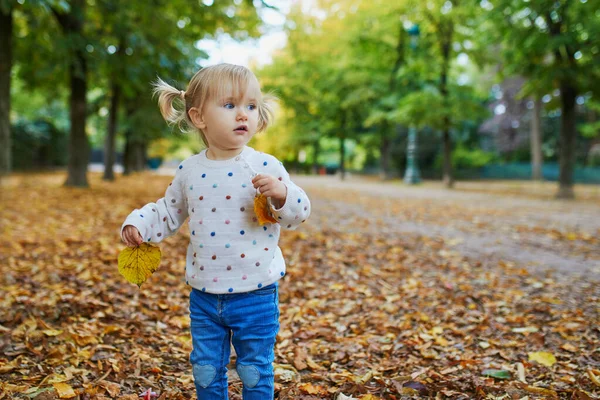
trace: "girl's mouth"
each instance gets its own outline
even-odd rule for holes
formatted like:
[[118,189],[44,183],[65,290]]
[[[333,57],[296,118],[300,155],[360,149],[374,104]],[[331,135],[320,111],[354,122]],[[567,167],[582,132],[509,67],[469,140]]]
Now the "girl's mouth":
[[248,127],[245,125],[240,125],[242,126],[238,126],[234,131],[237,133],[244,133],[248,132]]

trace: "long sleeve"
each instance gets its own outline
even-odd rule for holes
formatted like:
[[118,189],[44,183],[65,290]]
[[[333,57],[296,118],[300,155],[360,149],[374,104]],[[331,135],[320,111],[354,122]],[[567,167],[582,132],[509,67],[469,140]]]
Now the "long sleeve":
[[183,185],[185,174],[180,171],[181,165],[173,180],[166,189],[165,196],[154,203],[149,203],[145,205],[140,209],[136,209],[128,215],[121,228],[121,239],[125,225],[132,225],[137,228],[145,241],[157,243],[170,236],[174,235],[186,220],[188,216],[188,208]]
[[310,200],[306,194],[301,188],[291,181],[289,174],[283,165],[278,161],[279,168],[278,175],[287,188],[287,194],[285,203],[282,207],[278,209],[273,205],[271,203],[271,210],[274,216],[278,221],[282,229],[294,230],[310,216],[311,208]]

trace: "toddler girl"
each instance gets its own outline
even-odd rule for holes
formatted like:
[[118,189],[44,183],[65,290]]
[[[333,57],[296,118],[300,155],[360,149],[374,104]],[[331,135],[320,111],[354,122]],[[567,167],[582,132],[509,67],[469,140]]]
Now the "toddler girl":
[[[237,356],[236,369],[243,383],[243,399],[270,400],[274,395],[273,361],[275,340],[279,329],[278,282],[285,274],[285,264],[278,242],[281,229],[295,229],[308,218],[311,210],[310,202],[305,192],[292,182],[282,163],[272,156],[246,146],[255,133],[265,130],[272,121],[272,113],[269,103],[263,98],[256,76],[245,67],[227,64],[221,64],[201,69],[195,74],[185,91],[178,90],[159,79],[155,85],[161,112],[166,121],[188,131],[198,131],[207,149],[181,162],[163,198],[133,211],[122,225],[121,238],[129,246],[136,246],[144,241],[157,243],[174,234],[189,217],[190,241],[187,248],[185,280],[190,287],[190,313],[193,350],[190,356],[198,399],[228,399],[227,366],[230,355],[230,342],[234,346]],[[277,222],[260,225],[254,210],[254,199],[257,192],[268,197],[270,212]],[[180,102],[179,110],[173,108],[173,102]]]

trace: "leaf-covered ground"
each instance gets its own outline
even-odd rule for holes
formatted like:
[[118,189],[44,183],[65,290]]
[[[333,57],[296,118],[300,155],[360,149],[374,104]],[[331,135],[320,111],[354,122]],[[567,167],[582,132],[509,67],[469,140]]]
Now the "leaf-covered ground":
[[[276,349],[276,397],[280,399],[408,399],[412,398],[463,399],[527,399],[548,398],[585,399],[600,397],[600,196],[588,189],[578,202],[546,202],[544,188],[527,197],[520,188],[507,196],[491,184],[449,192],[425,186],[411,191],[398,185],[352,181],[343,185],[327,179],[297,178],[312,198],[312,218],[300,230],[282,235],[281,246],[288,263],[288,273],[280,284],[281,328]],[[24,398],[135,399],[149,387],[162,399],[195,399],[189,361],[190,346],[187,287],[181,274],[188,237],[187,226],[163,243],[161,268],[140,288],[125,281],[117,272],[117,255],[124,246],[117,235],[124,217],[134,208],[161,197],[171,177],[146,174],[120,178],[114,183],[102,182],[100,174],[91,174],[91,189],[62,188],[64,173],[17,175],[3,181],[1,191],[0,279],[2,284],[0,324],[0,399]],[[241,399],[241,383],[233,371],[230,378],[230,399]]]

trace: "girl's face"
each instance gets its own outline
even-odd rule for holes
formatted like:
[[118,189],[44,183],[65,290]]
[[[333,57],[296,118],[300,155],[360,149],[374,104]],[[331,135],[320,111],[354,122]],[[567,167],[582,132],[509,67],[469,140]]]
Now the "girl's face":
[[197,113],[197,118],[191,115],[193,121],[204,133],[210,147],[216,147],[222,150],[237,150],[243,148],[256,133],[259,119],[258,106],[258,98],[260,90],[255,82],[249,82],[244,94],[238,90],[236,94],[231,85],[226,85],[221,96],[212,96],[205,103],[201,113]]

